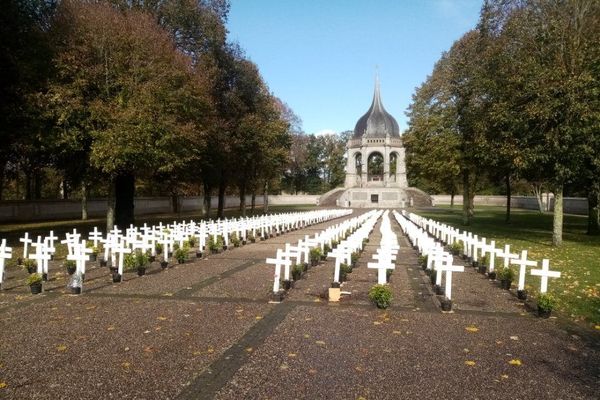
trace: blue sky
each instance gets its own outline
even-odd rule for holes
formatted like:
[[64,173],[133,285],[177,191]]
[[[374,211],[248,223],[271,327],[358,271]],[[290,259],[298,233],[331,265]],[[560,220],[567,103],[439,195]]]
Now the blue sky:
[[385,107],[398,121],[402,131],[408,126],[405,113],[416,87],[424,81],[443,51],[447,50],[464,33],[475,26],[482,0],[232,0],[228,25],[230,40],[239,42],[248,57],[258,65],[262,75],[272,92],[286,102],[303,121],[303,129],[308,133],[317,133],[331,130],[337,132],[353,129],[356,122],[369,108],[372,98],[376,65],[379,71],[382,99]]

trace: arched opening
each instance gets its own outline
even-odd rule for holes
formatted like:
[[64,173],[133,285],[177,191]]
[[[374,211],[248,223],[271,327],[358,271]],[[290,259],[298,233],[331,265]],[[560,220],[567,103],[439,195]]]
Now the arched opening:
[[355,167],[356,173],[358,176],[362,175],[362,154],[358,152],[356,152],[354,157],[355,159]]
[[396,152],[392,152],[391,154],[390,152],[389,171],[389,181],[391,182],[395,182],[396,180],[396,176],[398,159],[398,155]]
[[384,158],[382,154],[378,152],[374,152],[369,155],[368,160],[368,167],[367,172],[369,181],[383,181],[384,167]]

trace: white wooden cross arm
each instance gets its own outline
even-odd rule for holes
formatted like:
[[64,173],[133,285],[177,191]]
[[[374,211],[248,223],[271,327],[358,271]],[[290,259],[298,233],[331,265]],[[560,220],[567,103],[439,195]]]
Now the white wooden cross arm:
[[274,293],[278,293],[280,289],[279,285],[281,273],[281,266],[285,266],[289,267],[291,264],[291,260],[283,256],[283,251],[278,248],[276,258],[267,258],[266,261],[267,264],[273,264],[275,267],[274,279],[273,290]]
[[537,266],[537,261],[527,260],[527,250],[523,250],[521,254],[521,258],[512,259],[510,264],[519,265],[518,290],[524,290],[525,284],[525,280],[526,270],[528,266]]
[[549,270],[549,259],[542,259],[542,269],[532,269],[530,273],[533,275],[541,277],[541,282],[540,293],[546,293],[548,285],[548,277],[554,278],[558,278],[561,276],[561,272],[557,271],[553,271]]

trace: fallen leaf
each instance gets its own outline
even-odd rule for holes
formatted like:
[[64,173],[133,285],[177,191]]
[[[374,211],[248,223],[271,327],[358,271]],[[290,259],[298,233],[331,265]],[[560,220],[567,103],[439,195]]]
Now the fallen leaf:
[[253,350],[253,348],[251,347],[249,347],[245,349],[246,352],[251,353]]
[[518,341],[519,340],[518,336],[510,336],[510,339],[516,341]]
[[110,326],[106,329],[109,331],[111,331],[115,330],[115,327],[114,326]]
[[7,383],[5,382],[0,382],[0,389],[3,389],[7,387]]
[[200,351],[194,351],[192,354],[195,356],[201,355],[203,353]]
[[255,318],[256,320],[260,320],[264,317],[260,316],[256,316]]
[[508,375],[504,374],[500,376],[502,377],[500,378],[504,379],[508,379],[510,377]]
[[598,330],[600,330],[600,325],[595,325],[595,329]]
[[61,344],[56,347],[57,351],[64,352],[62,351],[66,351],[67,347],[66,345]]
[[306,338],[310,338],[310,335],[308,334],[304,334],[303,337]]
[[317,340],[315,343],[319,345],[323,345],[327,344],[325,342],[321,340]]
[[207,350],[208,353],[213,353],[214,351],[215,350],[211,347],[210,346]]
[[297,356],[296,353],[290,353],[289,352],[288,357],[293,358],[295,358]]
[[153,347],[149,346],[145,346],[147,347],[144,347],[144,352],[150,353],[148,352],[153,352]]
[[472,325],[467,327],[466,326],[465,330],[472,333],[478,332],[479,330],[478,328]]
[[169,297],[173,296],[173,293],[167,292],[165,293],[163,293],[162,296],[166,296]]
[[162,321],[167,320],[167,318],[163,316],[159,316],[158,318],[157,316],[157,320],[161,320]]
[[394,329],[393,334],[401,335],[401,331],[395,330]]
[[316,374],[317,372],[317,370],[313,369],[309,369],[308,373],[309,372],[311,374]]
[[511,365],[517,366],[521,366],[522,364],[522,362],[518,359],[511,359],[508,363]]
[[477,362],[470,360],[468,360],[464,362],[466,364],[464,365],[470,366],[474,366],[476,363]]
[[287,370],[289,368],[287,364],[285,363],[284,363],[280,365],[280,369],[283,370]]
[[379,321],[374,321],[373,324],[376,325],[380,325],[383,323]]
[[131,364],[128,362],[123,362],[121,365],[122,367],[127,369],[128,368],[129,368]]

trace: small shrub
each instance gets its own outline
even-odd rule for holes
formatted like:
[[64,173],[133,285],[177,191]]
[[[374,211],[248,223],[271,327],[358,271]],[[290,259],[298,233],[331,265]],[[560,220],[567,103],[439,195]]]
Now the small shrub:
[[387,269],[386,272],[386,281],[389,282],[392,275],[393,274],[393,270],[391,269]]
[[37,273],[33,273],[29,275],[26,280],[27,285],[31,286],[42,282],[42,274]]
[[136,267],[145,269],[146,268],[148,263],[149,263],[149,259],[148,255],[140,250],[137,250],[135,254],[135,259]]
[[323,253],[322,255],[328,256],[327,255],[331,250],[331,246],[327,245],[329,244],[324,244]]
[[253,231],[249,231],[246,236],[248,241],[254,241],[255,239],[255,237],[253,233],[251,232]]
[[537,298],[537,306],[539,310],[544,311],[552,311],[555,307],[556,303],[555,298],[551,295],[547,293],[542,293],[544,294],[540,294]]
[[216,238],[213,236],[210,237],[209,244],[209,250],[214,251],[220,251],[223,247],[224,242],[222,236],[217,234]]
[[486,266],[490,265],[489,264],[489,255],[487,254],[482,257],[481,257],[479,261],[481,265]]
[[502,280],[513,281],[514,279],[514,273],[512,269],[503,267],[498,270],[497,275],[497,279]]
[[124,269],[124,271],[129,272],[136,270],[137,267],[135,254],[134,253],[130,253],[125,255],[123,263]]
[[184,263],[187,260],[189,251],[189,247],[185,246],[181,247],[183,248],[178,249],[174,252],[174,256],[176,260],[180,263]]
[[418,262],[420,266],[425,267],[426,267],[428,259],[428,256],[426,255],[420,255],[418,258]]
[[351,255],[351,261],[352,265],[356,265],[360,256],[361,255],[357,252],[353,252]]
[[235,232],[230,235],[230,241],[233,245],[235,247],[239,247],[239,246],[241,243],[241,241],[238,236],[236,232]]
[[37,268],[37,262],[34,260],[30,259],[27,259],[23,260],[23,267],[28,268]]
[[163,250],[163,245],[160,243],[156,243],[155,246],[155,250],[157,254],[161,254]]
[[318,247],[314,247],[316,248],[311,249],[309,254],[310,256],[311,261],[314,260],[315,260],[319,261],[322,255],[321,249]]
[[463,247],[462,241],[457,241],[459,242],[455,242],[449,246],[449,250],[454,254],[458,254],[462,251]]
[[392,297],[391,289],[387,285],[383,285],[377,284],[372,287],[369,291],[369,298],[378,308],[385,309],[389,307],[393,298]]
[[195,247],[197,240],[195,236],[190,236],[187,241],[190,247],[191,248]]
[[304,270],[303,266],[300,264],[294,264],[292,268],[292,276],[293,280],[299,280],[301,277]]
[[76,261],[72,260],[65,260],[63,264],[64,267],[69,268],[75,268],[76,266]]
[[347,276],[352,270],[352,268],[345,263],[342,263],[340,266],[340,282],[343,282],[347,280]]

